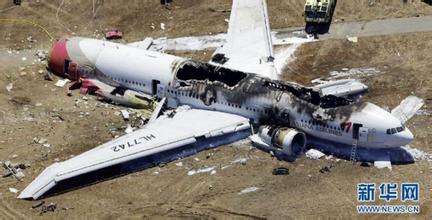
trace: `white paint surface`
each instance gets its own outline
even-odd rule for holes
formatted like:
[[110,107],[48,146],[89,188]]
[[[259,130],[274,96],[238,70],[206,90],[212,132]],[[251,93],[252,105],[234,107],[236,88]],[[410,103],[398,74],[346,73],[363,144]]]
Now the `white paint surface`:
[[196,170],[192,170],[188,171],[187,175],[190,176],[201,173],[205,173],[215,171],[213,170],[217,167],[214,166],[212,167],[203,168]]
[[403,100],[400,104],[391,111],[391,114],[397,118],[403,123],[404,123],[414,116],[419,109],[424,105],[424,101],[420,98],[415,96],[409,96]]
[[250,187],[246,188],[242,190],[237,194],[240,195],[248,193],[254,192],[260,189],[257,187]]
[[321,158],[321,157],[325,156],[325,154],[319,151],[314,149],[311,149],[306,152],[306,157],[310,159],[316,160]]

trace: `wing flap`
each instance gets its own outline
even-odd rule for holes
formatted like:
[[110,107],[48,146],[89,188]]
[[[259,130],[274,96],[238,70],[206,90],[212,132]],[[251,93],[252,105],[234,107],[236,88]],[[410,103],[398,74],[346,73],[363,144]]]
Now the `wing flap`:
[[245,130],[249,128],[249,120],[243,117],[225,113],[201,110],[192,110],[182,110],[176,113],[173,118],[162,116],[144,128],[133,132],[111,141],[63,162],[53,164],[47,168],[28,186],[22,192],[18,198],[31,198],[36,199],[52,188],[59,182],[74,177],[104,168],[123,163],[133,160],[178,148],[187,145],[196,143],[198,138],[207,137],[216,137],[241,130]]

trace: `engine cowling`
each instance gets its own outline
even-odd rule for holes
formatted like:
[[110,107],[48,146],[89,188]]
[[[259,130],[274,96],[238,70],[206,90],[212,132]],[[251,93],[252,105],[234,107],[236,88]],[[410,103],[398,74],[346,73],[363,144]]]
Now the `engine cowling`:
[[306,135],[302,132],[292,128],[281,127],[271,126],[262,126],[259,130],[259,135],[262,141],[276,150],[285,155],[294,159],[304,152],[306,145],[306,139],[307,141]]

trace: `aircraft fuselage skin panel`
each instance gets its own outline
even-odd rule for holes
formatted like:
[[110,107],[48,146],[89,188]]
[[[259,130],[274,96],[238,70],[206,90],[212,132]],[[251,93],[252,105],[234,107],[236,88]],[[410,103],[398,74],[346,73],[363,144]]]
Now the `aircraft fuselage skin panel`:
[[[373,104],[365,102],[355,102],[345,98],[331,95],[322,95],[319,90],[284,81],[274,80],[251,73],[247,73],[158,52],[143,50],[120,44],[92,39],[75,37],[59,41],[58,45],[54,45],[52,54],[59,54],[77,65],[77,73],[82,77],[96,78],[101,81],[112,86],[126,88],[162,98],[166,96],[168,105],[173,108],[182,105],[189,105],[194,108],[225,112],[239,115],[249,118],[255,123],[276,125],[295,128],[313,136],[345,144],[352,144],[355,139],[361,139],[358,146],[379,148],[398,147],[409,143],[412,139],[412,135],[408,129],[396,134],[387,134],[388,129],[401,127],[401,123],[388,112]],[[62,59],[57,57],[49,65],[53,67],[53,71],[60,75],[67,77],[62,71]],[[360,129],[352,129],[354,124],[360,125],[362,133],[357,134]],[[368,137],[353,138],[364,134]]]

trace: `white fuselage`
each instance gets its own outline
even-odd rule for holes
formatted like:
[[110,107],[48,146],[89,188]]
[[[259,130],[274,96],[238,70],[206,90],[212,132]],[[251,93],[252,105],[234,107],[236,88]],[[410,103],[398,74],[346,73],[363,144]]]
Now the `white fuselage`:
[[[84,66],[93,66],[95,77],[101,81],[116,87],[121,87],[138,91],[159,97],[167,97],[169,107],[175,107],[181,105],[188,105],[195,108],[226,112],[244,116],[258,123],[267,122],[277,123],[282,126],[293,127],[302,131],[309,135],[344,144],[351,144],[358,139],[358,146],[369,147],[398,147],[409,143],[412,139],[412,134],[394,117],[386,111],[371,103],[359,103],[326,109],[313,105],[302,100],[285,91],[280,91],[278,85],[285,82],[275,81],[247,73],[246,78],[236,85],[231,87],[219,82],[215,83],[208,79],[193,80],[178,80],[177,73],[187,64],[190,69],[195,65],[208,65],[167,54],[139,49],[120,44],[84,38],[71,38],[66,45],[70,59]],[[272,82],[277,85],[264,88],[260,82]],[[388,130],[393,128],[399,131],[393,134],[388,134]],[[213,96],[218,97],[213,99],[205,96]],[[208,88],[211,88],[211,92],[207,92]]]

